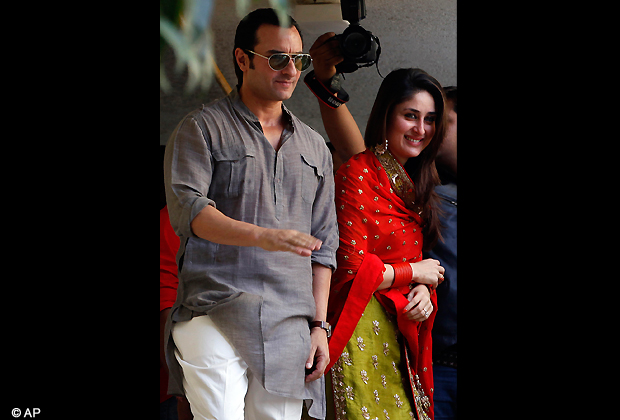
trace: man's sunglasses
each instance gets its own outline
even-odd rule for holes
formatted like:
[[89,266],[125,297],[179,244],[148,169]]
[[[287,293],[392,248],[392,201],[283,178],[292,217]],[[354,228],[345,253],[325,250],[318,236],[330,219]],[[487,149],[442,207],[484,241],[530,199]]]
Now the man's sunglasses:
[[267,59],[269,65],[272,70],[277,71],[283,70],[289,63],[290,60],[292,59],[297,70],[304,71],[308,69],[312,62],[312,59],[310,55],[305,53],[299,54],[275,53],[268,57],[262,55],[250,50],[244,50],[247,52],[254,54],[263,58]]

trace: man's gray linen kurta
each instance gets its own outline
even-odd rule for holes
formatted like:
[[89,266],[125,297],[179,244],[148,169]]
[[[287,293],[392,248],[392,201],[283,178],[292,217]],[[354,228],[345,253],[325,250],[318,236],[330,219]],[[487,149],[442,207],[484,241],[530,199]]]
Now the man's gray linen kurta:
[[[171,224],[181,241],[177,261],[179,268],[179,284],[177,297],[166,326],[166,358],[170,371],[169,394],[183,395],[182,370],[174,355],[175,346],[170,331],[172,323],[207,314],[239,352],[255,376],[270,393],[300,399],[313,399],[309,414],[318,418],[325,418],[324,378],[305,384],[305,362],[310,353],[311,341],[308,323],[315,315],[316,309],[312,291],[312,262],[335,269],[338,234],[335,210],[332,158],[323,138],[282,106],[287,123],[283,132],[280,150],[276,152],[264,135],[258,118],[243,104],[235,88],[229,95],[187,115],[179,124],[168,141],[164,160],[167,202]],[[323,241],[321,249],[313,252],[310,258],[287,252],[271,252],[255,247],[221,245],[196,237],[189,224],[206,205],[212,205],[228,217],[267,228],[292,229],[307,233]]]

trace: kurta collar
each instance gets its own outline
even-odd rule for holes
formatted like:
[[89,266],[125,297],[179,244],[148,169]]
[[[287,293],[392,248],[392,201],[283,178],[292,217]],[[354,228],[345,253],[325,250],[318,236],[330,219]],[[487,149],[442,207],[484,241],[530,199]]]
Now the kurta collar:
[[[235,87],[228,96],[233,106],[237,112],[245,118],[250,121],[254,122],[259,123],[259,120],[253,112],[242,101],[238,91],[238,87]],[[291,127],[293,127],[293,122],[292,115],[286,106],[282,102],[282,110],[284,114],[285,118]]]
[[[253,123],[262,130],[262,127],[259,120],[256,116],[245,104],[241,99],[237,86],[232,90],[228,96],[236,112],[248,121]],[[282,108],[283,114],[287,123],[285,126],[284,132],[282,138],[282,142],[286,141],[295,131],[294,122],[291,113],[286,106],[282,102]]]

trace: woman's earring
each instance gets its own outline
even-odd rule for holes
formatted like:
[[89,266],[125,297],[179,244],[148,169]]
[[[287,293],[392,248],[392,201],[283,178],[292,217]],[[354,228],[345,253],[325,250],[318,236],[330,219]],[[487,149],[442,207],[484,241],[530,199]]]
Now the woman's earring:
[[376,152],[381,155],[384,154],[387,149],[388,145],[388,141],[389,140],[385,139],[385,142],[377,146],[376,147]]

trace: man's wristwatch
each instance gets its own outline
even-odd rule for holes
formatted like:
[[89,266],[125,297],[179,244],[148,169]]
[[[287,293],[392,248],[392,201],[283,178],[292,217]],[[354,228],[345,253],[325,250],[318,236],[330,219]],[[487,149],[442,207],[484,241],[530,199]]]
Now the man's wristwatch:
[[310,329],[317,327],[324,329],[327,333],[327,338],[331,337],[332,332],[332,328],[330,324],[324,321],[313,321],[309,323]]

